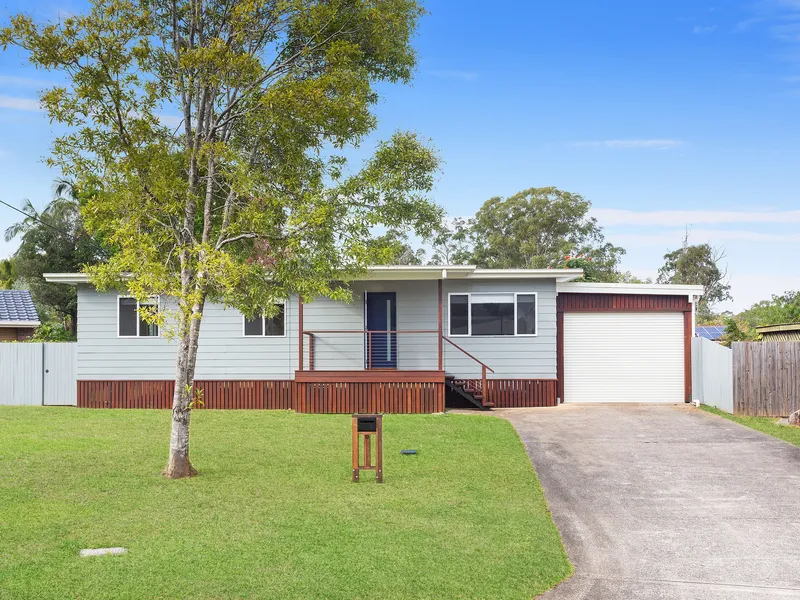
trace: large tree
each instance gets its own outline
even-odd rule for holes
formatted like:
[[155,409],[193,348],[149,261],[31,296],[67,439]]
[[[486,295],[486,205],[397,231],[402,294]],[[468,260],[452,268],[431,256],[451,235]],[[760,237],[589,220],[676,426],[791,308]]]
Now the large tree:
[[109,253],[85,230],[80,211],[80,194],[69,180],[57,180],[54,185],[54,197],[40,213],[28,199],[24,201],[21,210],[26,216],[7,228],[4,235],[6,242],[19,236],[20,244],[12,259],[17,280],[30,290],[33,300],[42,313],[53,315],[63,324],[63,328],[74,338],[77,331],[77,302],[76,291],[73,286],[46,282],[42,274],[50,272],[76,272],[107,258]]
[[723,252],[707,244],[688,245],[688,235],[684,240],[681,248],[665,254],[663,267],[659,268],[657,282],[663,284],[682,284],[703,285],[704,293],[697,306],[698,319],[703,320],[712,314],[711,307],[715,304],[732,298],[730,294],[730,286],[727,279],[727,272],[720,264],[725,256]]
[[527,189],[507,198],[495,197],[485,202],[468,224],[468,231],[471,254],[459,258],[486,268],[553,268],[562,266],[567,257],[582,256],[591,258],[594,269],[594,281],[614,281],[619,277],[618,265],[625,250],[607,242],[597,220],[587,214],[592,204],[581,196],[552,187]]
[[413,0],[94,0],[86,14],[67,17],[61,23],[39,25],[26,15],[15,16],[0,36],[2,44],[23,47],[36,67],[59,72],[68,83],[43,93],[42,106],[51,119],[68,127],[68,133],[55,140],[50,162],[97,192],[83,210],[88,227],[119,249],[109,261],[90,270],[91,280],[101,289],[126,288],[139,299],[155,296],[174,298],[175,312],[146,310],[142,317],[165,326],[178,341],[169,457],[164,475],[175,478],[196,474],[189,458],[189,429],[199,332],[206,302],[216,299],[251,316],[292,294],[350,299],[348,287],[338,284],[362,272],[374,257],[368,242],[373,228],[413,229],[424,237],[441,217],[439,209],[427,199],[439,160],[413,133],[398,133],[380,145],[360,170],[349,169],[342,150],[360,144],[375,128],[376,83],[408,82],[417,61],[411,42],[423,9]]

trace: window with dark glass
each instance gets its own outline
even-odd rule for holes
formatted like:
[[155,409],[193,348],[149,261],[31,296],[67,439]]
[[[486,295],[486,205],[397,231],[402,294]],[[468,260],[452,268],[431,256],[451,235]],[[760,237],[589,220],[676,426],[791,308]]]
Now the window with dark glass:
[[254,319],[249,319],[245,318],[244,329],[244,336],[263,336],[263,327],[264,323],[263,317],[258,317]]
[[119,336],[137,336],[138,324],[137,302],[135,298],[119,298],[119,328],[118,330]]
[[491,295],[482,296],[474,294],[471,298],[471,336],[491,336],[514,335],[514,298],[512,294],[506,295]]
[[536,335],[536,296],[533,294],[518,294],[516,298],[517,302],[517,324],[516,331],[517,335]]
[[450,295],[450,308],[449,312],[450,318],[450,335],[469,335],[469,296],[466,294]]
[[272,316],[263,316],[252,319],[245,318],[244,323],[244,336],[270,336],[281,337],[285,335],[285,308],[283,304],[276,304],[277,313]]
[[118,299],[118,335],[121,337],[157,337],[159,333],[158,325],[154,323],[148,323],[142,316],[142,312],[151,312],[158,307],[157,299],[153,299],[139,302],[134,298],[126,297],[122,297]]

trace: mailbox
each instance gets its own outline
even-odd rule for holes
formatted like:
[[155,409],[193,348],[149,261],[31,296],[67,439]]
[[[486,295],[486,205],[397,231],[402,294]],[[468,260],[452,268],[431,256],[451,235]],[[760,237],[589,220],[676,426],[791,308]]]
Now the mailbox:
[[[360,470],[374,470],[376,474],[376,483],[383,483],[382,458],[382,415],[359,415],[355,414],[352,419],[352,482],[359,482]],[[375,437],[375,452],[376,462],[374,466],[371,459],[372,451],[372,437]],[[363,437],[363,465],[360,455],[361,440]]]
[[377,433],[377,425],[378,415],[356,415],[357,423],[357,428],[359,433]]

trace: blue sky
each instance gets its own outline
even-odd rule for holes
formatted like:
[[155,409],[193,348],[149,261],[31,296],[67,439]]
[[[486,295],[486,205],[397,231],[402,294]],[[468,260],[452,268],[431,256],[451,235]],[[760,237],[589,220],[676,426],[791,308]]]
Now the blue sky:
[[[800,250],[800,0],[757,0],[752,2],[628,1],[539,2],[528,0],[431,0],[416,43],[421,64],[412,86],[381,86],[383,98],[378,108],[380,128],[370,143],[398,129],[412,129],[429,137],[445,162],[434,197],[452,216],[468,216],[493,195],[507,196],[529,187],[554,186],[586,196],[609,240],[629,250],[623,266],[640,276],[654,276],[666,251],[678,246],[688,226],[692,243],[708,242],[724,250],[735,301],[720,308],[740,309],[772,294],[800,288],[800,271],[793,266]],[[55,132],[37,106],[37,90],[53,78],[26,65],[22,56],[10,50],[0,56],[0,199],[17,205],[27,196],[39,207],[48,200],[55,173],[42,164]],[[0,9],[0,23],[21,9],[50,20],[60,13],[81,11],[81,3],[26,3],[6,0]],[[16,219],[14,212],[0,206],[0,228]],[[15,246],[0,242],[0,257],[11,253]]]

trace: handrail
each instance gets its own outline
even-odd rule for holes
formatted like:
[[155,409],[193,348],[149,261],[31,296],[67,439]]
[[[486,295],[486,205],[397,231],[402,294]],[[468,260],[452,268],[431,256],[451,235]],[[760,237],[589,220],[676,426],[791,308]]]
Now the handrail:
[[482,402],[483,406],[492,406],[489,399],[489,391],[487,383],[487,370],[495,374],[495,371],[490,367],[462,348],[443,334],[441,338],[449,343],[458,350],[476,362],[481,365],[481,388]]
[[444,335],[443,334],[442,338],[464,354],[487,369],[487,370],[495,374],[495,371],[490,367],[462,348]]
[[439,334],[438,330],[364,330],[366,329],[358,330],[307,330],[302,333],[309,335],[318,334],[354,334],[377,333],[418,334]]

